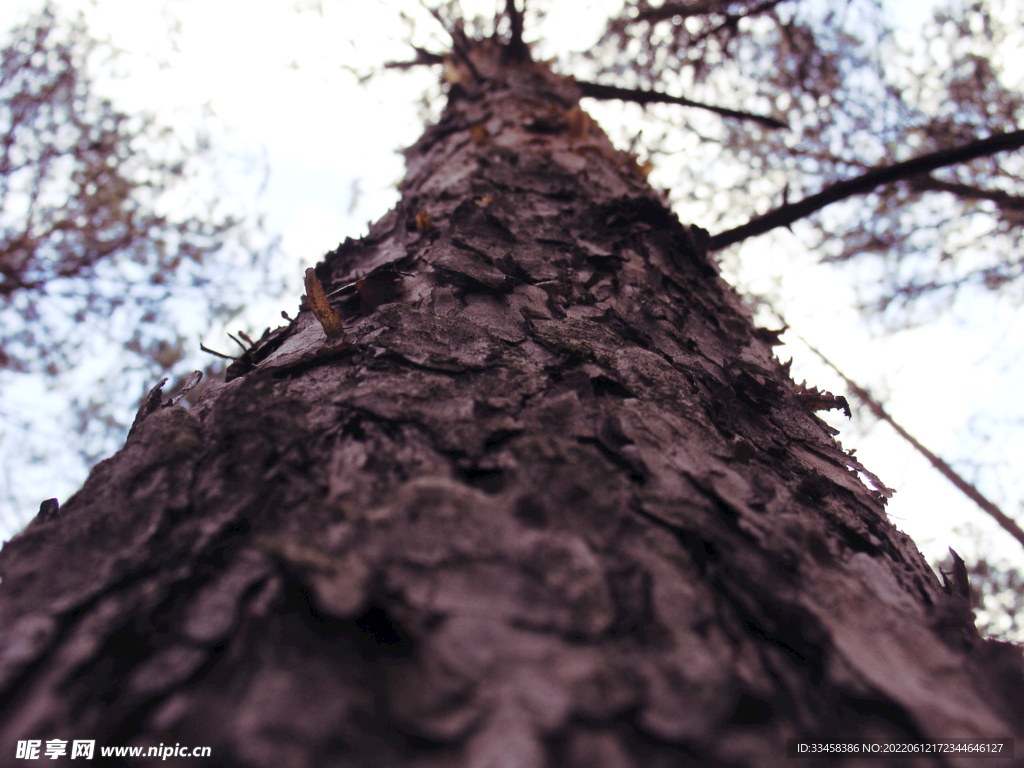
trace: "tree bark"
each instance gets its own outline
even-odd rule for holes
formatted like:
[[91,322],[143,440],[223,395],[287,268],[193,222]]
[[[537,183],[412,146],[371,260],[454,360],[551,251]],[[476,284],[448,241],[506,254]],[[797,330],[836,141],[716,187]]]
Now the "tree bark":
[[[912,739],[1024,737],[1021,649],[980,639],[968,603],[938,581],[916,548],[886,517],[882,483],[867,487],[827,426],[809,411],[769,343],[706,254],[706,232],[681,225],[637,169],[580,109],[578,87],[538,63],[503,61],[494,44],[480,44],[471,53],[480,81],[465,66],[449,64],[450,100],[442,118],[409,151],[401,202],[362,238],[330,252],[315,272],[345,327],[330,338],[307,304],[292,323],[263,337],[194,410],[162,406],[143,418],[119,454],[95,467],[82,490],[56,511],[51,507],[0,551],[0,756],[10,765],[18,739],[94,739],[100,745],[210,745],[217,766],[412,766],[597,768],[788,765],[787,738]],[[976,759],[934,755],[870,765],[973,765]],[[174,757],[166,765],[204,764]]]

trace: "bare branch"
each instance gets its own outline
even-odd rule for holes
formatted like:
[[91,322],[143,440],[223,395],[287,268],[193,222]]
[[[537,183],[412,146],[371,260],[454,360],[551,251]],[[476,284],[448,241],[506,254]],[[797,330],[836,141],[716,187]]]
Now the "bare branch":
[[975,486],[964,479],[948,464],[929,450],[892,419],[879,402],[866,390],[858,385],[848,377],[820,351],[804,339],[798,336],[804,344],[843,379],[852,394],[860,400],[878,418],[889,424],[902,437],[908,442],[954,485],[973,501],[985,512],[994,518],[1001,526],[1024,546],[1024,532],[1018,524],[984,496]]
[[235,361],[237,358],[216,351],[207,347],[200,342],[200,348],[202,351],[215,356],[223,359]]
[[740,19],[749,18],[761,15],[773,9],[778,5],[786,0],[766,0],[766,1],[744,13],[732,14],[726,14],[724,21],[715,26],[708,29],[693,37],[691,41],[691,44],[700,42],[708,38],[712,38],[722,31],[728,29],[737,30]]
[[530,57],[528,47],[523,39],[525,4],[522,12],[517,8],[515,0],[506,0],[506,11],[510,21],[510,38],[504,53],[506,60],[523,62],[528,61]]
[[444,60],[443,55],[431,52],[416,46],[412,46],[416,53],[416,57],[413,61],[399,62],[389,61],[384,64],[384,69],[390,69],[394,68],[401,69],[408,69],[416,66],[427,65],[434,65],[443,64]]
[[788,128],[787,124],[774,118],[705,104],[680,97],[671,96],[657,91],[639,88],[635,89],[623,88],[584,81],[576,81],[584,96],[604,100],[622,100],[640,104],[657,103],[666,103],[703,109],[725,117],[755,121],[769,128]]
[[778,227],[787,226],[798,220],[814,213],[831,203],[840,201],[852,196],[869,192],[881,185],[928,173],[939,168],[966,162],[981,157],[1004,151],[1016,150],[1024,145],[1024,130],[995,134],[985,139],[954,148],[941,150],[894,165],[873,168],[860,176],[833,184],[819,192],[795,203],[783,205],[738,227],[712,236],[709,246],[709,251],[715,251]]
[[1024,197],[1012,195],[1002,190],[991,190],[961,183],[955,183],[936,179],[930,175],[923,174],[909,179],[910,187],[916,191],[948,192],[963,200],[989,200],[1002,210],[1024,211]]
[[695,2],[681,3],[666,3],[658,7],[640,10],[635,17],[628,19],[629,23],[636,23],[645,21],[652,24],[672,19],[678,16],[683,19],[694,16],[704,15],[716,12],[723,4],[722,0],[696,0]]
[[719,8],[726,4],[718,0],[703,0],[703,2],[677,3],[667,3],[655,8],[648,8],[639,12],[634,18],[628,20],[628,24],[645,21],[652,24],[680,17],[684,19],[690,17],[708,15],[715,13],[724,15],[726,20],[716,28],[715,32],[724,27],[734,25],[742,18],[760,15],[780,4],[783,0],[766,0],[760,4],[741,13],[726,13]]

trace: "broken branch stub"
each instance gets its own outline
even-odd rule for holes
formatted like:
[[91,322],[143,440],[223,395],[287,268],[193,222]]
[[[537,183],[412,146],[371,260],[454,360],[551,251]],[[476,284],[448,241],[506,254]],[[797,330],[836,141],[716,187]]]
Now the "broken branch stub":
[[305,285],[307,298],[314,315],[321,324],[328,338],[334,340],[344,336],[341,319],[337,312],[330,304],[322,285],[317,277],[313,268],[307,268],[305,272]]

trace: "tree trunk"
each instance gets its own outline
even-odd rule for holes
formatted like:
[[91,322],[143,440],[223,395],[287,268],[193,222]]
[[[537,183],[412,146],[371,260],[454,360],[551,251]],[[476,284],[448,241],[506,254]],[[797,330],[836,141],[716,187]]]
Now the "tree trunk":
[[[568,768],[789,765],[787,739],[909,740],[1024,736],[1021,650],[979,638],[960,582],[942,587],[910,539],[889,524],[879,481],[872,490],[811,408],[837,405],[831,397],[799,390],[705,252],[706,232],[682,226],[646,182],[634,159],[617,151],[581,109],[575,84],[534,63],[502,63],[495,44],[473,50],[474,68],[449,66],[450,100],[442,118],[410,149],[401,202],[359,241],[347,241],[319,265],[298,318],[260,340],[194,408],[158,407],[138,424],[121,452],[96,467],[82,490],[57,511],[49,509],[0,551],[0,756],[11,766],[18,740],[94,739],[99,746],[209,745],[209,762],[171,757],[166,765]],[[930,755],[891,763],[920,766],[972,765],[977,758]],[[324,333],[333,310],[342,314],[344,336]],[[333,295],[330,309],[314,295],[319,282]]]

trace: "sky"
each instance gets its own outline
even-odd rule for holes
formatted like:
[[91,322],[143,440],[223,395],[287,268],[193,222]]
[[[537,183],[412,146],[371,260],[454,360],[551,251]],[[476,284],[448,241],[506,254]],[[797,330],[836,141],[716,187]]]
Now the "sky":
[[[251,330],[279,324],[281,309],[294,313],[300,294],[302,272],[346,237],[358,237],[398,199],[395,185],[404,173],[398,149],[416,141],[423,124],[422,94],[438,87],[429,68],[380,73],[367,85],[357,81],[374,63],[411,58],[399,9],[415,18],[420,40],[432,29],[430,17],[415,3],[349,0],[255,2],[251,0],[178,0],[164,4],[134,0],[65,0],[56,4],[66,16],[82,9],[91,32],[125,51],[113,65],[117,76],[96,72],[96,84],[123,112],[154,111],[166,124],[187,124],[206,107],[225,128],[219,139],[246,157],[265,158],[269,172],[265,187],[254,162],[223,179],[237,198],[265,212],[268,230],[281,233],[286,263],[280,268],[292,297],[283,303],[250,295],[245,321]],[[795,335],[803,335],[861,384],[884,396],[890,413],[922,442],[960,468],[978,462],[983,490],[1012,515],[1024,493],[1024,409],[1016,402],[1024,367],[1024,319],[1006,302],[976,301],[909,331],[886,337],[860,317],[848,272],[820,265],[795,237],[786,233],[743,244],[740,279],[749,287],[777,286],[792,330],[776,353],[781,359],[794,358],[793,376],[837,393],[845,391],[841,380],[819,363]],[[910,534],[933,563],[950,545],[970,560],[976,544],[956,528],[968,522],[986,537],[993,552],[1024,568],[1024,551],[881,423],[870,427],[829,416],[843,444],[897,492],[887,507],[893,523]],[[22,506],[0,513],[0,538],[5,538],[47,497],[67,498],[82,482],[84,469],[72,456],[56,453],[0,477],[14,488]],[[541,59],[584,48],[601,34],[601,21],[618,6],[611,0],[589,4],[559,0],[545,22]],[[5,411],[58,409],[66,391],[46,392],[28,383],[8,398]],[[615,104],[584,104],[615,137],[635,114]],[[897,22],[911,35],[928,11],[929,3],[894,2]],[[39,3],[7,0],[0,7],[0,29],[21,22]],[[208,347],[229,349],[223,327],[210,327],[201,336]],[[677,171],[657,167],[650,180],[657,186],[672,186]],[[35,429],[56,438],[67,423],[38,421]]]

